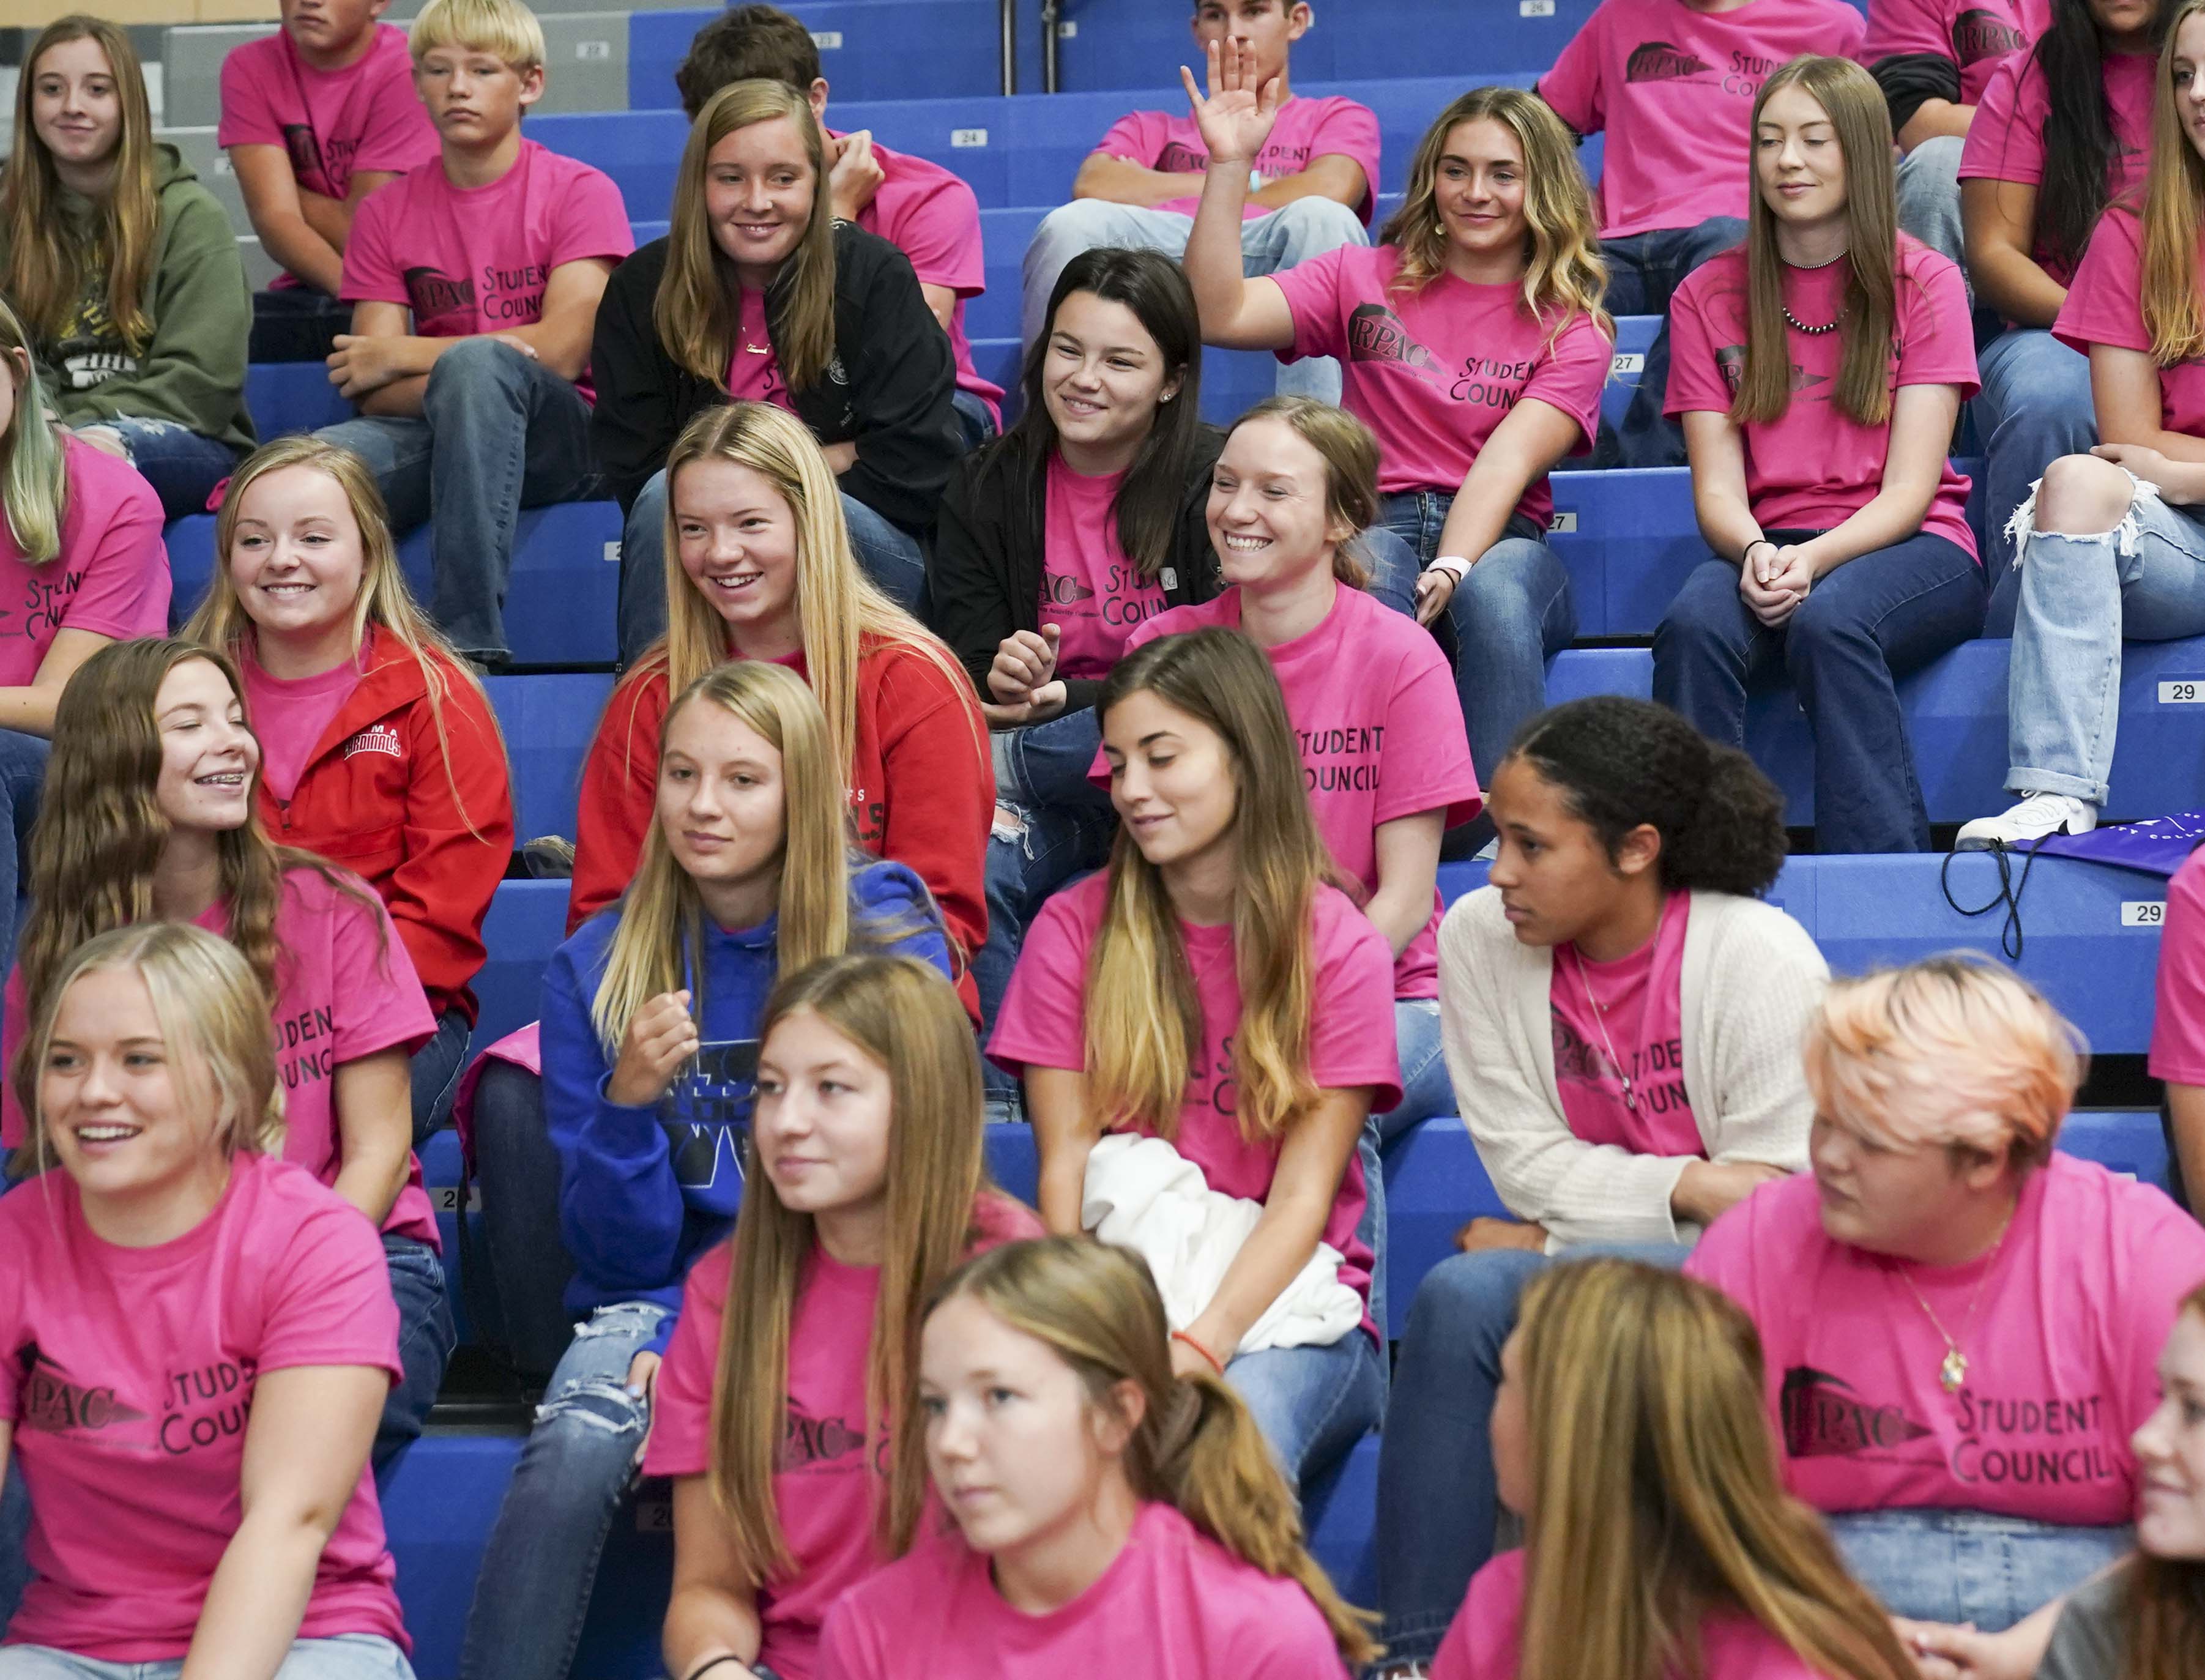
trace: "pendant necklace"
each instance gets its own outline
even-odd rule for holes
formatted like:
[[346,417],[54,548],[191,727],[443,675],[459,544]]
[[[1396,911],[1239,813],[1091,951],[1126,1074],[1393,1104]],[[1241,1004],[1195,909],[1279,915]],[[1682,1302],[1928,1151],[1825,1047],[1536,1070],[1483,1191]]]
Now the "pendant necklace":
[[[1621,1095],[1626,1110],[1635,1117],[1638,1113],[1638,1103],[1633,1079],[1618,1055],[1605,1020],[1605,1010],[1596,999],[1590,987],[1584,959],[1572,940],[1570,948],[1579,982],[1608,1054],[1621,1083]],[[1654,940],[1658,941],[1666,913],[1666,902],[1658,917]]]
[[[1939,1368],[1939,1382],[1947,1395],[1956,1394],[1966,1382],[1970,1362],[1958,1341],[1946,1328],[1909,1271],[1901,1270],[1901,1275],[1923,1310],[1947,1346]],[[1970,1331],[1999,1250],[2018,1205],[2015,1210],[2010,1210],[1990,1248],[1985,1273],[1970,1297],[1965,1318],[1962,1321],[1963,1334]]]

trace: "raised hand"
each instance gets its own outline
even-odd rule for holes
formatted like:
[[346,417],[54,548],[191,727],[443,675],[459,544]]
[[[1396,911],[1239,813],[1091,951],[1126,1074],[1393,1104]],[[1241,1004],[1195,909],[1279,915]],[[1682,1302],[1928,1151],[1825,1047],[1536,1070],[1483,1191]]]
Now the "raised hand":
[[1181,75],[1204,144],[1213,163],[1248,169],[1271,134],[1283,92],[1276,76],[1257,86],[1254,50],[1247,43],[1211,41],[1208,48],[1209,97],[1198,91],[1190,69],[1181,65]]
[[621,1107],[641,1107],[656,1104],[665,1094],[682,1065],[697,1053],[700,1037],[690,1011],[691,992],[682,990],[654,996],[639,1007],[629,1022],[615,1066],[605,1086],[606,1100]]

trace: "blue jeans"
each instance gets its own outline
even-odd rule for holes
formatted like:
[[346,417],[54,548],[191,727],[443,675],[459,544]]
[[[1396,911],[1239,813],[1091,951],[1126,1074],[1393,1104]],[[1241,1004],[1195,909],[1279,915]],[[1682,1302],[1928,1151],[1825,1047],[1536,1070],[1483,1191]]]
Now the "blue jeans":
[[1684,465],[1687,458],[1680,425],[1663,414],[1670,352],[1667,314],[1674,292],[1693,270],[1745,240],[1746,223],[1741,218],[1718,217],[1689,228],[1651,230],[1602,242],[1609,276],[1605,306],[1614,315],[1660,314],[1663,319],[1647,355],[1640,381],[1610,449],[1604,439],[1598,464],[1643,467]]
[[2081,537],[2033,531],[2025,537],[2018,568],[2018,615],[2014,627],[2009,677],[2010,790],[2062,793],[2101,806],[2106,801],[2118,727],[2123,641],[2160,641],[2205,633],[2205,510],[2171,506],[2154,494],[2139,493],[2120,528],[2101,535]]
[[[1081,709],[1030,727],[995,733],[990,738],[997,786],[997,810],[986,858],[985,882],[989,914],[988,936],[972,960],[984,1023],[993,1026],[1029,925],[1048,897],[1076,876],[1100,867],[1106,861],[1117,822],[1107,795],[1086,780],[1100,742],[1098,719],[1091,709]],[[1017,1094],[1017,1079],[984,1058],[984,1086],[990,1101],[1007,1102]]]
[[1971,1623],[1986,1633],[2003,1630],[2134,1550],[2136,1531],[2131,1527],[2072,1528],[1961,1510],[1902,1509],[1826,1515],[1824,1521],[1851,1571],[1893,1614],[1946,1624]]
[[437,1399],[456,1337],[446,1290],[443,1267],[437,1254],[420,1240],[386,1233],[383,1238],[390,1283],[400,1320],[400,1362],[404,1375],[387,1393],[371,1457],[380,1494],[385,1488],[404,1449],[418,1438]]
[[[1432,626],[1454,671],[1472,757],[1481,784],[1489,787],[1519,727],[1546,707],[1546,665],[1576,637],[1577,621],[1568,572],[1546,543],[1534,522],[1513,514],[1501,539],[1477,558]],[[1366,540],[1365,552],[1375,566],[1371,593],[1412,617],[1415,576],[1437,555],[1440,537],[1454,499],[1452,492],[1429,490],[1383,497],[1379,517],[1383,528],[1402,538],[1404,548],[1382,548]]]
[[561,1236],[559,1208],[562,1167],[545,1127],[540,1078],[525,1068],[493,1058],[477,1080],[472,1113],[475,1161],[483,1195],[478,1245],[468,1247],[463,1274],[470,1314],[487,1343],[527,1380],[540,1380],[557,1367],[575,1332],[563,1297],[574,1268]]
[[[1771,629],[1756,619],[1739,596],[1738,563],[1712,559],[1691,573],[1655,633],[1653,694],[1718,743],[1744,749],[1748,688],[1787,680],[1813,726],[1816,745],[1815,792],[1817,849],[1825,854],[1920,852],[1929,848],[1929,823],[1895,681],[1979,632],[1985,611],[1982,569],[1960,545],[1941,536],[1919,531],[1911,538],[1846,562],[1819,579],[1786,625]],[[1779,542],[1803,540],[1810,532],[1770,533]]]
[[[1522,1291],[1553,1259],[1524,1250],[1496,1250],[1452,1256],[1428,1273],[1418,1287],[1400,1347],[1381,1450],[1376,1540],[1384,1641],[1390,1658],[1429,1661],[1466,1594],[1469,1579],[1491,1556],[1500,1507],[1490,1444],[1489,1419],[1501,1380],[1501,1351],[1516,1324]],[[1621,1245],[1575,1250],[1580,1256],[1604,1250],[1674,1268],[1689,1251],[1679,1245]]]
[[[397,1646],[382,1636],[348,1633],[325,1639],[294,1640],[273,1680],[414,1680],[414,1671]],[[21,1645],[0,1647],[0,1680],[180,1680],[184,1665],[181,1660],[139,1663],[111,1662],[34,1646]]]
[[1388,1231],[1382,1152],[1398,1137],[1423,1119],[1455,1112],[1455,1100],[1443,1053],[1439,1003],[1436,999],[1395,999],[1394,1008],[1397,1051],[1403,1096],[1394,1109],[1369,1116],[1358,1146],[1365,1178],[1368,1208],[1361,1233],[1374,1253],[1370,1299],[1371,1316],[1383,1335],[1391,1335],[1385,1248]]
[[79,423],[74,429],[81,433],[104,430],[119,437],[132,464],[160,497],[165,516],[170,519],[208,512],[207,501],[216,487],[233,473],[241,457],[228,443],[200,435],[178,423],[168,420],[131,418],[97,419]]
[[[1050,211],[1037,229],[1024,258],[1021,343],[1030,347],[1043,332],[1053,290],[1071,258],[1089,249],[1104,247],[1146,248],[1181,259],[1193,226],[1192,217],[1179,212],[1090,199],[1075,200]],[[1241,238],[1245,276],[1251,277],[1271,276],[1332,249],[1369,244],[1369,234],[1356,211],[1329,199],[1312,195],[1243,223]],[[1308,358],[1281,365],[1275,387],[1279,395],[1305,395],[1337,405],[1343,388],[1338,363],[1331,359]]]
[[5,1633],[31,1577],[24,1550],[31,1521],[30,1501],[20,1466],[12,1455],[3,1478],[0,1478],[0,1633]]
[[[2098,442],[2087,357],[2055,340],[2047,329],[2008,330],[1987,342],[1978,353],[1980,390],[1972,403],[1976,430],[1985,448],[1984,478],[1988,570],[1994,587],[2004,582],[2017,550],[2005,527],[2050,463],[2062,455],[2086,453]],[[2013,620],[1994,608],[1988,633],[2005,635]]]
[[1901,157],[1896,170],[1896,202],[1898,226],[1961,267],[1964,275],[1965,255],[1957,173],[1965,140],[1962,135],[1937,135],[1917,145]]
[[953,407],[958,418],[966,448],[975,450],[998,435],[998,429],[987,404],[974,393],[960,389],[953,393]]
[[[618,597],[620,660],[623,668],[633,665],[666,631],[664,528],[668,500],[666,474],[663,469],[646,482],[624,521]],[[918,614],[925,582],[924,555],[918,540],[848,493],[841,493],[841,502],[855,558],[871,579],[905,608]]]
[[466,1063],[472,1030],[464,1013],[455,1007],[438,1016],[434,1034],[411,1058],[410,1071],[414,1147],[418,1146],[449,1120],[460,1075]]
[[502,613],[511,571],[515,525],[521,508],[590,498],[598,492],[590,444],[591,406],[568,380],[507,344],[484,336],[459,342],[438,358],[428,376],[419,418],[364,416],[324,430],[317,436],[356,451],[375,473],[389,507],[393,530],[403,531],[427,519],[432,523],[433,616],[458,650],[487,663],[502,662],[510,656]]
[[28,868],[28,840],[37,816],[51,743],[45,738],[17,731],[0,729],[0,977],[12,967],[18,926],[19,899]]
[[1248,1405],[1289,1482],[1299,1488],[1345,1457],[1364,1436],[1379,1426],[1385,1411],[1386,1380],[1378,1349],[1359,1325],[1331,1346],[1267,1349],[1234,1357],[1227,1365],[1226,1378]]
[[667,1310],[655,1304],[639,1302],[600,1308],[579,1328],[552,1376],[484,1552],[461,1656],[460,1680],[566,1680],[584,1626],[600,1557],[620,1506],[634,1477],[650,1422],[650,1401],[627,1391],[627,1373],[636,1354],[652,1340]]

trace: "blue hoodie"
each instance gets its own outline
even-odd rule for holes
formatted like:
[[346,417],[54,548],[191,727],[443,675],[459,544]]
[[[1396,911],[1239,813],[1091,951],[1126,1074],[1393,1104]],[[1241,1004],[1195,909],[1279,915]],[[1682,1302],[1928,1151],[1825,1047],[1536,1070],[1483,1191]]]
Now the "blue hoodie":
[[[740,1203],[761,1013],[777,977],[777,918],[733,933],[705,923],[703,974],[689,984],[700,1013],[698,1055],[654,1107],[617,1105],[604,1095],[613,1065],[590,1016],[621,913],[618,905],[593,917],[555,953],[545,974],[540,1027],[543,1097],[548,1131],[561,1160],[560,1220],[563,1240],[576,1268],[564,1296],[567,1309],[579,1316],[619,1302],[649,1301],[669,1309],[649,1351],[663,1354],[674,1327],[690,1265],[728,1232]],[[941,919],[918,877],[902,864],[881,861],[854,873],[851,882],[853,922],[909,930],[886,947],[952,971]]]

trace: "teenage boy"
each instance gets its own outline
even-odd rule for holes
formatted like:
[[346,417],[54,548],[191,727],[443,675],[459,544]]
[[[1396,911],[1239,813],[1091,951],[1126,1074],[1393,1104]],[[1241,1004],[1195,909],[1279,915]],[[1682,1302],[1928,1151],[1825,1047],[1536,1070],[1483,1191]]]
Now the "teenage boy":
[[382,188],[361,206],[345,259],[342,296],[354,306],[353,332],[336,338],[330,377],[363,414],[320,434],[360,454],[377,476],[396,528],[433,520],[434,616],[459,650],[488,670],[509,662],[502,614],[518,510],[594,495],[588,359],[598,303],[610,271],[633,247],[620,191],[603,174],[521,138],[521,115],[544,89],[544,45],[538,21],[516,0],[432,0],[410,31],[414,80],[441,136],[440,160]]
[[1604,0],[1536,84],[1539,94],[1580,136],[1607,131],[1601,194],[1603,244],[1609,276],[1605,307],[1614,315],[1659,314],[1663,319],[1619,435],[1603,430],[1595,453],[1598,464],[1642,466],[1683,465],[1686,458],[1681,428],[1662,414],[1669,358],[1667,312],[1673,294],[1691,271],[1745,239],[1750,165],[1750,130],[1752,106],[1765,78],[1792,57],[1809,53],[1858,58],[1863,39],[1863,15],[1843,0]]
[[339,298],[343,254],[355,212],[369,193],[437,156],[437,134],[412,85],[405,33],[379,21],[391,0],[279,0],[281,27],[275,33],[237,47],[225,57],[221,74],[218,143],[227,149],[253,226],[264,249],[286,271],[256,297],[250,356],[256,361],[310,360],[325,358],[347,318]]
[[897,246],[911,261],[926,301],[948,335],[956,365],[955,407],[969,447],[984,442],[1000,430],[1001,389],[977,374],[964,324],[965,301],[984,292],[985,264],[978,203],[971,187],[951,172],[928,160],[896,152],[873,141],[870,132],[841,133],[825,127],[829,88],[815,41],[803,23],[771,4],[737,4],[699,29],[675,77],[685,112],[692,120],[719,89],[738,80],[777,80],[805,96],[826,139],[834,214]]
[[[1259,86],[1275,79],[1282,104],[1269,142],[1254,162],[1242,232],[1243,269],[1251,276],[1273,275],[1334,248],[1366,243],[1379,177],[1380,143],[1377,119],[1368,108],[1345,98],[1297,98],[1290,90],[1289,50],[1313,25],[1312,8],[1302,0],[1197,0],[1192,25],[1199,63],[1213,44],[1241,44],[1254,55]],[[1136,111],[1118,121],[1083,165],[1073,185],[1073,201],[1046,216],[1025,255],[1021,340],[1030,347],[1044,324],[1049,297],[1066,264],[1081,251],[1099,246],[1146,247],[1183,257],[1201,193],[1209,154],[1182,98],[1173,111]],[[1278,393],[1307,395],[1337,404],[1342,384],[1337,361],[1312,357],[1281,365],[1275,382]]]

